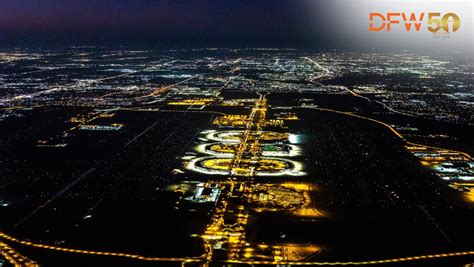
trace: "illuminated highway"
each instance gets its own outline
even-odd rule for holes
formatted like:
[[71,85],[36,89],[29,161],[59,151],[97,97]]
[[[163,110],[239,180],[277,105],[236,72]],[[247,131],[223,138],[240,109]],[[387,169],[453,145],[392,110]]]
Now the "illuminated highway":
[[[231,164],[231,175],[236,174],[244,168],[240,167],[244,153],[249,152],[252,158],[257,159],[259,156],[259,139],[260,141],[259,135],[261,134],[262,128],[264,124],[266,111],[266,96],[261,93],[259,98],[256,102],[254,107],[253,107],[247,123],[241,140],[236,153]],[[249,138],[250,134],[255,131],[257,134],[253,141],[249,146]],[[253,169],[250,169],[246,175],[253,176]]]
[[[43,249],[63,252],[70,253],[82,254],[103,256],[120,257],[143,261],[170,262],[200,262],[203,260],[200,258],[175,258],[153,257],[148,257],[140,255],[134,254],[113,252],[109,252],[86,250],[68,248],[53,246],[21,240],[18,239],[0,232],[0,238],[7,241],[18,244],[31,247]],[[23,258],[23,260],[19,261],[20,266],[27,266],[32,262],[18,255],[12,250],[7,250],[7,252],[11,254],[13,259],[18,258]],[[22,263],[22,261],[26,261],[28,263]]]
[[[386,259],[362,261],[332,262],[320,262],[316,261],[300,262],[270,261],[236,260],[230,260],[220,261],[223,263],[246,264],[278,265],[287,264],[298,266],[306,265],[325,266],[363,265],[369,265],[404,262],[440,259],[454,257],[464,257],[474,255],[474,251],[465,251],[461,252],[455,252],[423,255]],[[46,245],[20,240],[0,232],[0,238],[11,242],[23,245],[42,249],[59,251],[69,253],[85,254],[101,256],[118,257],[122,257],[129,258],[140,261],[171,262],[178,262],[189,263],[193,262],[206,264],[209,260],[209,253],[203,258],[169,258],[149,257],[133,254],[109,252],[92,251],[66,248]],[[33,267],[38,265],[17,253],[9,247],[3,243],[0,243],[2,255],[12,263],[16,267]]]
[[[39,265],[33,261],[22,255],[6,244],[7,243],[0,242],[0,255],[9,262],[12,266],[17,267],[38,267]],[[4,237],[3,236],[0,232],[0,237]]]

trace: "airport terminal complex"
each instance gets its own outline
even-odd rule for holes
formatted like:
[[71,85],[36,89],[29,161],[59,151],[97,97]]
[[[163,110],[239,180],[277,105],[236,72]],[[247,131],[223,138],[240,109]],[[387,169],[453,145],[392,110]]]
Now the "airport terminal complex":
[[13,50],[0,53],[0,165],[2,180],[0,188],[0,266],[237,266],[362,265],[385,266],[467,266],[473,262],[474,180],[473,142],[474,104],[472,62],[462,58],[418,55],[407,53],[380,54],[376,53],[322,52],[288,49],[182,49],[138,50],[78,46],[56,50]]

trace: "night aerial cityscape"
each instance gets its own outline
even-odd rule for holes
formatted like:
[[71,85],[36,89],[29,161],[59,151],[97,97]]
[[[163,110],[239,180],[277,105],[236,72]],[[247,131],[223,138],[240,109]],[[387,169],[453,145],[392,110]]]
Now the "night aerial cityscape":
[[[409,266],[474,267],[474,120],[473,4],[468,0],[446,5],[450,1],[360,0],[172,0],[160,1],[138,0],[43,0],[2,0],[0,10],[0,267],[75,266],[360,266]],[[405,13],[425,12],[419,32],[408,32]],[[401,12],[382,21],[393,29],[386,32],[370,24],[389,12]]]

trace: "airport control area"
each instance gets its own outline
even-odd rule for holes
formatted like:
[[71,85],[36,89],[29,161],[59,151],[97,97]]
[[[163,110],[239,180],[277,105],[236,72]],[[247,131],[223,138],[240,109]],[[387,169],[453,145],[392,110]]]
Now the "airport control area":
[[0,187],[0,267],[73,266],[247,266],[470,266],[474,261],[474,198],[473,87],[472,64],[461,59],[400,54],[321,52],[286,49],[228,49],[134,50],[99,47],[76,47],[60,50],[16,50],[0,53],[0,165],[2,180]]

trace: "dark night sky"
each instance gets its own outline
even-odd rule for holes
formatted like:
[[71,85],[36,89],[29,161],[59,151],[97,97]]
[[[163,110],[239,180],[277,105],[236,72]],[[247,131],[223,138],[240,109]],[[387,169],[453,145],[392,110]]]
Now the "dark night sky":
[[[316,40],[313,26],[310,31],[304,20],[309,0],[154,0],[1,0],[0,5],[0,28],[2,40],[23,40],[27,39],[45,41],[88,41],[125,43],[150,42],[166,45],[180,44],[184,45],[247,46],[317,46],[323,43]],[[318,39],[324,39],[323,33],[319,33]]]
[[[321,49],[335,49],[397,51],[407,50],[441,52],[463,51],[474,55],[472,28],[472,0],[459,0],[455,2],[448,0],[405,0],[403,6],[400,0],[209,0],[0,0],[0,44],[37,46],[43,44],[76,44],[133,45],[207,47],[298,47]],[[462,23],[461,30],[447,39],[434,39],[433,34],[425,29],[420,33],[407,33],[402,31],[373,33],[368,30],[370,12],[399,10],[405,12],[412,12],[416,7],[426,12],[436,10],[445,12],[455,12],[461,16]]]

